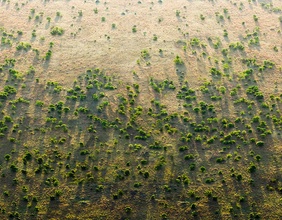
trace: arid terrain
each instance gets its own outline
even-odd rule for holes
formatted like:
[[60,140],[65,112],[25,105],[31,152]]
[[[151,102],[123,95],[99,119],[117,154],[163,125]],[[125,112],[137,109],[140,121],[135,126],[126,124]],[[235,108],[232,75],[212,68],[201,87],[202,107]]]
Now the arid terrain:
[[282,52],[282,1],[244,0],[240,1],[214,0],[111,0],[107,1],[81,0],[0,0],[0,210],[0,219],[125,219],[200,219],[266,219],[282,219]]

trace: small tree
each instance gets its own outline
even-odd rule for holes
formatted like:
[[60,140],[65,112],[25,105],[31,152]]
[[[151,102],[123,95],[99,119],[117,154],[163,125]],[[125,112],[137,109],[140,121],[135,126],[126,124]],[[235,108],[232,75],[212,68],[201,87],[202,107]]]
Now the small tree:
[[182,59],[177,55],[174,60],[174,63],[177,65],[183,65],[184,63]]

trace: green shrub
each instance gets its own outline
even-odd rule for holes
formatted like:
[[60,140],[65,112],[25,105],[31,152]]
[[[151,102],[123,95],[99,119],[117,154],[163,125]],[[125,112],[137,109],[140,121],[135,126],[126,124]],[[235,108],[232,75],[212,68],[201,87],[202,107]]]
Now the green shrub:
[[201,43],[200,39],[196,38],[192,38],[190,41],[190,45],[193,46],[197,46],[198,48],[201,44]]
[[264,142],[262,141],[258,141],[257,140],[256,145],[262,147],[260,146],[264,146]]
[[192,154],[187,154],[189,155],[185,155],[184,159],[187,160],[189,160],[194,159],[194,155]]
[[216,161],[218,163],[222,163],[226,160],[224,158],[220,157],[221,158],[217,158]]
[[135,24],[132,28],[132,32],[135,33],[137,32],[137,29]]
[[9,191],[4,191],[3,194],[4,196],[9,197],[10,194]]
[[64,32],[65,31],[61,28],[57,26],[55,26],[51,28],[51,32],[49,32],[53,35],[62,35]]
[[4,87],[4,92],[8,93],[9,94],[15,94],[17,92],[16,88],[12,87],[14,86],[7,85],[5,86]]
[[143,174],[144,178],[147,178],[145,179],[149,178],[149,172],[147,171],[146,170]]
[[253,17],[254,21],[258,21],[258,17],[255,15],[253,15]]
[[6,161],[9,161],[11,157],[9,154],[6,154],[4,158],[5,158]]
[[189,169],[192,171],[194,171],[196,167],[196,164],[195,163],[191,163],[189,166]]
[[150,58],[150,55],[148,50],[145,49],[141,51],[141,56],[143,59],[147,59]]
[[127,213],[131,213],[132,212],[132,208],[128,206],[129,207],[125,207],[125,212]]
[[52,55],[52,51],[50,50],[48,50],[45,56],[45,60],[50,60],[50,59]]
[[219,70],[214,67],[213,66],[210,70],[210,73],[214,76],[220,76],[224,74]]
[[256,166],[252,163],[250,163],[250,165],[248,169],[249,172],[252,173],[256,171]]
[[180,11],[178,10],[176,10],[176,16],[179,17],[180,15]]
[[204,173],[206,170],[207,169],[203,166],[201,166],[200,169],[200,171]]
[[31,49],[31,45],[28,43],[24,42],[20,42],[16,47],[17,50],[23,50],[27,51]]
[[45,104],[41,101],[39,100],[38,100],[37,99],[35,105],[41,107]]
[[184,63],[182,59],[177,55],[174,60],[174,63],[177,65],[183,65]]
[[244,46],[241,42],[234,42],[236,43],[231,43],[229,44],[229,48],[235,50],[244,50],[245,47]]
[[10,164],[12,165],[10,167],[11,171],[16,172],[18,171],[18,167],[14,164]]
[[212,178],[207,178],[205,181],[205,183],[210,184],[214,182],[214,179]]

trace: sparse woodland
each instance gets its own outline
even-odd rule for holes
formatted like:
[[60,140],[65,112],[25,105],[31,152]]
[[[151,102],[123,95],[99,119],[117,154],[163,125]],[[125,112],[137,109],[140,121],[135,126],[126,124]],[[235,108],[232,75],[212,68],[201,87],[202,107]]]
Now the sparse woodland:
[[48,0],[0,0],[0,219],[178,219],[281,219],[282,213],[282,48],[281,32],[282,24],[282,2],[278,0],[269,1],[247,0],[238,1],[218,0],[150,0],[131,1],[121,0],[104,1]]

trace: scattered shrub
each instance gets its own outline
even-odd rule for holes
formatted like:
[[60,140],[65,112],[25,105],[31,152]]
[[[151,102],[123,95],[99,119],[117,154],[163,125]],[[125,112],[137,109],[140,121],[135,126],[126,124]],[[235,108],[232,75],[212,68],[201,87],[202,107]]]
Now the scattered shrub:
[[61,27],[55,26],[51,28],[51,32],[49,32],[53,35],[60,35],[64,34],[64,31]]
[[184,63],[182,59],[180,58],[181,57],[177,55],[174,60],[174,63],[177,65],[183,65]]

